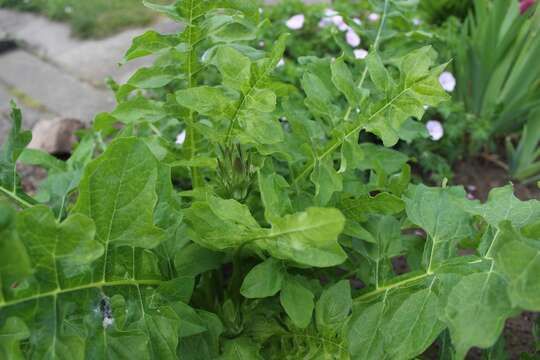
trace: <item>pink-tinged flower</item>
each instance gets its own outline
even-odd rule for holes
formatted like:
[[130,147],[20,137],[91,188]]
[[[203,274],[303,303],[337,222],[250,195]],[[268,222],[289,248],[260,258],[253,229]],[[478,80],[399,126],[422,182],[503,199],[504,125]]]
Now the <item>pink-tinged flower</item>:
[[320,20],[318,26],[320,27],[318,28],[323,28],[327,27],[332,24],[332,20],[329,18],[324,18]]
[[370,13],[368,16],[368,20],[372,22],[374,22],[379,21],[380,17],[380,15],[376,13]]
[[331,21],[335,24],[340,31],[344,31],[348,30],[349,27],[348,26],[344,21],[342,16],[338,15],[331,17]]
[[440,140],[443,136],[444,134],[444,130],[442,125],[439,121],[435,120],[431,120],[426,123],[426,128],[432,140],[436,141]]
[[359,18],[355,17],[354,19],[353,17],[353,22],[358,25],[362,25],[362,22]]
[[296,30],[297,30],[301,29],[304,25],[305,20],[305,16],[302,14],[298,14],[291,17],[288,21],[287,19],[286,25],[289,29]]
[[184,130],[178,134],[176,139],[176,143],[177,145],[181,145],[185,142],[186,138],[186,131]]
[[361,42],[361,40],[357,33],[354,30],[350,29],[349,29],[346,34],[346,41],[352,48],[359,46]]
[[445,91],[450,92],[454,91],[456,84],[456,80],[452,73],[446,71],[446,72],[441,73],[439,77],[439,81],[441,85]]
[[324,11],[325,18],[326,17],[331,17],[339,14],[338,13],[338,12],[331,8],[326,8]]
[[520,3],[520,13],[523,14],[532,6],[534,5],[535,1],[536,0],[521,0]]
[[354,55],[356,59],[365,59],[368,55],[368,51],[367,51],[364,49],[357,49],[353,51]]

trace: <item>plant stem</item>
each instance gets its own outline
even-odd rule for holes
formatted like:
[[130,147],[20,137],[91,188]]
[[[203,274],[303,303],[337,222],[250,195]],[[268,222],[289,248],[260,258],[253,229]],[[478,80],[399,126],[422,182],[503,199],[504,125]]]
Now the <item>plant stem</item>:
[[28,301],[37,300],[47,297],[52,296],[56,296],[67,293],[95,288],[109,287],[116,286],[138,286],[142,285],[151,286],[158,286],[162,284],[162,280],[136,280],[133,279],[129,280],[121,280],[108,282],[102,281],[87,284],[74,287],[73,288],[63,289],[58,288],[54,290],[47,292],[38,294],[31,296],[25,298],[2,302],[0,302],[0,308],[20,304]]
[[[193,58],[196,58],[193,42],[193,30],[192,32],[194,18],[193,11],[196,2],[192,0],[189,3],[189,14],[186,26],[187,26],[189,50],[187,54],[187,82],[188,80],[187,89],[192,88],[194,84],[193,83],[194,75],[192,65]],[[188,125],[186,130],[188,150],[189,148],[188,157],[188,161],[196,157],[196,147],[197,139],[194,123],[194,115],[193,111],[190,111],[187,123]],[[195,167],[190,167],[191,174],[192,186],[194,189],[203,186],[203,182],[198,169]]]
[[3,194],[23,208],[28,208],[32,206],[33,205],[20,197],[14,192],[12,192],[1,186],[0,187],[0,193]]

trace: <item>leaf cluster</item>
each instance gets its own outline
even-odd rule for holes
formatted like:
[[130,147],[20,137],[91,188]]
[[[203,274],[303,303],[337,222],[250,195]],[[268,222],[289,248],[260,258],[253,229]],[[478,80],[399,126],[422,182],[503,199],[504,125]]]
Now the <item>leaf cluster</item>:
[[[522,202],[515,198],[511,186],[493,190],[487,203],[467,200],[463,188],[411,185],[408,157],[392,148],[423,113],[425,105],[436,106],[447,98],[436,79],[445,66],[437,65],[432,47],[421,48],[386,63],[374,45],[366,61],[306,57],[298,60],[302,67],[301,87],[278,80],[274,71],[287,46],[286,34],[277,39],[268,53],[250,47],[260,27],[258,8],[249,0],[187,0],[164,6],[146,1],[146,5],[185,24],[180,34],[164,35],[150,31],[134,39],[124,61],[150,55],[157,57],[153,66],[138,70],[125,85],[113,84],[119,106],[110,113],[103,113],[66,163],[25,148],[31,136],[20,129],[20,113],[14,106],[12,131],[0,157],[0,192],[19,208],[0,202],[0,357],[10,359],[35,358],[190,359],[414,359],[438,339],[450,337],[452,346],[443,347],[444,355],[463,359],[471,347],[489,348],[498,341],[505,320],[523,310],[540,310],[540,290],[536,276],[540,267],[539,201]],[[21,192],[15,166],[17,160],[45,167],[50,175],[35,199]],[[409,265],[404,275],[392,266],[397,256]],[[186,131],[186,141],[175,143],[176,134]],[[463,247],[469,247],[471,255],[459,256]]]

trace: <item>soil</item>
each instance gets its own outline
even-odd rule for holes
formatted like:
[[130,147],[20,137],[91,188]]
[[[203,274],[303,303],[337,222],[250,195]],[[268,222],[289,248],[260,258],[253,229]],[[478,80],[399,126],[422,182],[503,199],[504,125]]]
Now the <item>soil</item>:
[[515,194],[519,199],[524,200],[535,199],[540,200],[540,189],[534,184],[525,185],[511,179],[508,175],[507,171],[496,163],[480,158],[475,158],[466,162],[462,161],[457,163],[454,168],[454,172],[455,176],[452,182],[456,185],[462,185],[476,198],[482,201],[486,201],[490,190],[496,187],[504,186],[510,183],[514,183]]

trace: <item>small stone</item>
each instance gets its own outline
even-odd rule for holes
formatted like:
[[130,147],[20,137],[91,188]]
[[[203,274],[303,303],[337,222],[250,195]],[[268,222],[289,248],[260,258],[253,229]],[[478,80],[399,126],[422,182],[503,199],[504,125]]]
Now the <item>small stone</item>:
[[33,136],[28,148],[38,149],[51,154],[66,154],[71,153],[73,146],[77,141],[78,139],[75,132],[84,128],[85,127],[84,123],[76,119],[69,119],[57,118],[52,120],[41,120],[33,127],[32,134]]

